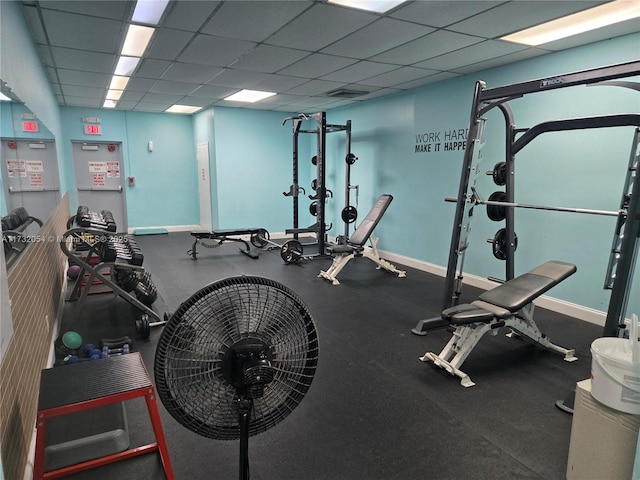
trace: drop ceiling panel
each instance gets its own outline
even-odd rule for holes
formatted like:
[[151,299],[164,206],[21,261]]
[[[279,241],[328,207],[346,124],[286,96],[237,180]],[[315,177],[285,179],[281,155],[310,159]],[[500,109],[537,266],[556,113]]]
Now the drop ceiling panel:
[[170,104],[164,104],[144,102],[138,102],[133,109],[134,111],[153,112],[163,112],[172,105]]
[[458,50],[417,63],[413,66],[445,71],[452,70],[471,64],[475,64],[482,61],[486,61],[492,58],[501,57],[505,55],[526,49],[527,47],[517,44],[499,41],[487,40]]
[[256,90],[280,93],[300,85],[308,81],[308,79],[283,75],[277,75],[269,75],[263,79],[258,81],[251,86],[252,89]]
[[158,80],[154,79],[148,79],[140,77],[135,77],[130,80],[127,85],[126,91],[135,91],[148,92]]
[[191,32],[196,32],[206,23],[211,15],[221,2],[215,1],[172,1],[169,6],[169,10],[163,23],[164,26]]
[[321,77],[321,79],[333,81],[353,83],[361,80],[367,78],[382,74],[398,68],[398,65],[387,64],[365,61],[361,61],[359,62]]
[[286,75],[298,76],[311,79],[319,77],[335,71],[357,62],[357,60],[325,54],[312,54],[288,67],[281,70],[279,73]]
[[546,1],[545,2],[524,0],[522,1],[508,2],[504,4],[470,18],[454,24],[447,28],[450,30],[494,39],[530,26],[535,25],[592,7],[603,2],[582,0]]
[[364,13],[338,7],[316,3],[308,10],[265,41],[270,44],[302,49],[312,51],[320,50],[328,45],[376,20],[378,17],[372,14]]
[[67,96],[78,97],[98,97],[103,95],[104,90],[101,88],[78,86],[72,85],[62,84],[61,88],[63,95]]
[[253,1],[235,2],[223,2],[220,8],[206,25],[202,29],[202,33],[259,42],[264,40],[297,16],[310,6],[308,2],[277,1]]
[[110,54],[90,52],[57,47],[51,47],[52,52],[55,65],[58,68],[64,68],[81,71],[85,71],[112,74],[116,63],[116,56]]
[[309,55],[307,51],[296,50],[288,48],[266,45],[259,45],[253,50],[241,58],[233,64],[234,69],[249,70],[268,73],[273,73]]
[[149,58],[142,62],[142,63],[138,68],[136,75],[141,77],[150,78],[160,78],[163,74],[173,63],[165,60],[160,60]]
[[24,6],[23,10],[27,24],[31,33],[32,38],[36,44],[46,44],[47,42],[45,34],[42,23],[40,20],[39,14],[37,8],[34,6]]
[[108,19],[123,20],[129,12],[132,5],[130,1],[114,0],[110,0],[106,2],[96,1],[60,0],[42,0],[38,2],[41,8],[64,11],[88,16],[103,17]]
[[312,80],[308,82],[296,87],[289,90],[286,93],[297,95],[307,95],[311,96],[324,94],[329,91],[339,88],[343,87],[345,83],[336,82],[332,82],[320,80]]
[[84,72],[79,72],[74,70],[58,69],[57,72],[60,82],[71,85],[90,86],[104,88],[108,87],[111,80],[111,75],[102,73]]
[[258,72],[251,72],[227,68],[206,83],[206,84],[230,87],[234,87],[238,90],[249,87],[258,81],[268,77],[268,73]]
[[442,28],[492,8],[504,2],[505,1],[479,1],[475,0],[469,1],[433,0],[421,1],[410,2],[406,5],[395,10],[389,15],[392,17],[410,22],[414,22],[435,27]]
[[193,33],[173,29],[163,28],[156,32],[147,53],[148,57],[167,60],[175,60],[186,47],[193,37]]
[[381,87],[391,87],[398,84],[426,77],[436,74],[437,71],[411,67],[402,67],[390,72],[363,80],[361,83]]
[[196,89],[189,93],[190,97],[200,97],[213,99],[224,98],[237,92],[237,88],[217,86],[213,85],[201,85]]
[[367,58],[403,44],[432,32],[433,28],[411,23],[408,23],[389,18],[382,18],[322,50],[323,53],[335,54],[354,58],[363,59]]
[[43,10],[42,13],[46,27],[46,32],[51,45],[107,53],[116,53],[122,36],[121,27],[121,22],[113,20],[67,13],[51,10]]
[[468,46],[482,41],[484,39],[474,36],[465,35],[444,30],[440,30],[371,58],[374,61],[393,63],[401,65],[412,64]]
[[121,101],[124,100],[132,102],[138,102],[145,94],[145,92],[135,91],[133,91],[128,89],[122,94],[121,99]]
[[203,63],[209,65],[224,67],[230,65],[241,56],[256,46],[256,44],[248,41],[227,38],[207,35],[198,35],[180,56],[177,60],[188,63]]
[[166,72],[162,76],[162,80],[179,81],[199,84],[203,84],[205,83],[223,70],[222,68],[205,65],[188,63],[173,62]]
[[149,102],[150,103],[155,103],[164,104],[169,106],[173,104],[183,98],[183,95],[173,95],[161,93],[147,93],[141,98],[141,103]]
[[97,108],[102,105],[102,98],[93,97],[95,98],[88,97],[84,97],[64,96],[64,99],[67,105]]
[[190,83],[159,80],[149,89],[150,92],[170,94],[181,95],[186,95],[196,88],[198,86]]

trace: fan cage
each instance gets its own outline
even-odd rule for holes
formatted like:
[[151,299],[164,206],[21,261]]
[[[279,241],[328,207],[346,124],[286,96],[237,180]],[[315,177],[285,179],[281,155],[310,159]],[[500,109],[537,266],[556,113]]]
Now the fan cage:
[[301,401],[310,387],[318,363],[318,339],[315,323],[307,307],[297,294],[284,285],[266,278],[250,276],[238,276],[215,282],[199,290],[181,305],[164,327],[156,351],[154,372],[158,396],[170,414],[183,426],[202,436],[222,440],[233,440],[241,437],[238,416],[239,391],[224,379],[222,368],[222,359],[226,351],[235,343],[247,337],[259,338],[269,346],[272,356],[270,360],[274,375],[273,380],[265,385],[263,397],[254,398],[249,427],[249,436],[262,433],[286,418]]

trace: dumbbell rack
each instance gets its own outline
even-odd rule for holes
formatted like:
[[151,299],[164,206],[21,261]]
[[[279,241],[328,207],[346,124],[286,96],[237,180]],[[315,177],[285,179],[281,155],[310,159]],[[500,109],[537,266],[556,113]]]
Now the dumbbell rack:
[[[111,292],[122,298],[141,312],[145,320],[142,331],[142,336],[148,336],[148,326],[162,325],[167,321],[144,303],[134,294],[122,286],[122,277],[130,275],[137,275],[141,278],[148,276],[143,267],[143,255],[136,249],[131,247],[136,243],[129,235],[115,233],[115,228],[96,228],[101,222],[92,222],[93,227],[76,226],[64,232],[61,244],[61,248],[64,254],[68,257],[70,265],[77,265],[81,269],[74,283],[68,301],[77,301],[77,306],[74,310],[70,321],[74,322],[85,304],[91,289],[99,285],[108,287]],[[76,215],[75,224],[80,223]]]

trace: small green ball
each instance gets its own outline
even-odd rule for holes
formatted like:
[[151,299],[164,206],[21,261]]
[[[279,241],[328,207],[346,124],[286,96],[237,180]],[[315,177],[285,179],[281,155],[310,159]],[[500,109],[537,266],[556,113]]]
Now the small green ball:
[[63,335],[62,340],[63,344],[68,348],[72,350],[79,349],[82,345],[82,338],[77,332],[73,331],[68,331]]

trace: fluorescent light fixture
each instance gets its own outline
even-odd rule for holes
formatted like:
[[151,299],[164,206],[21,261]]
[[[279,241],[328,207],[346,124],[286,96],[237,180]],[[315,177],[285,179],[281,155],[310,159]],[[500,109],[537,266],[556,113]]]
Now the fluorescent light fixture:
[[115,70],[115,75],[128,77],[132,75],[136,68],[141,58],[135,57],[121,56],[118,60]]
[[132,17],[132,22],[157,25],[164,12],[170,0],[138,0]]
[[114,75],[111,80],[110,87],[109,85],[109,90],[124,90],[129,81],[130,77]]
[[383,13],[405,2],[407,0],[328,0],[328,3],[331,3],[358,9],[371,11],[379,13]]
[[252,103],[257,102],[264,99],[272,96],[277,94],[272,92],[268,92],[249,90],[242,90],[234,94],[223,99],[227,101],[243,102]]
[[181,105],[177,104],[172,106],[165,110],[165,112],[172,113],[180,113],[191,114],[203,108],[199,106],[197,106]]
[[115,100],[115,101],[119,100],[123,92],[122,90],[108,90],[106,98],[108,100]]
[[0,94],[0,101],[12,101],[12,99],[5,95],[1,93]]
[[155,30],[155,28],[131,24],[128,28],[121,54],[125,56],[142,57]]
[[502,37],[502,40],[533,46],[541,45],[550,42],[582,33],[627,20],[640,17],[640,0],[617,0],[561,18]]
[[103,106],[103,108],[115,108],[117,103],[116,101],[107,99],[104,103]]

